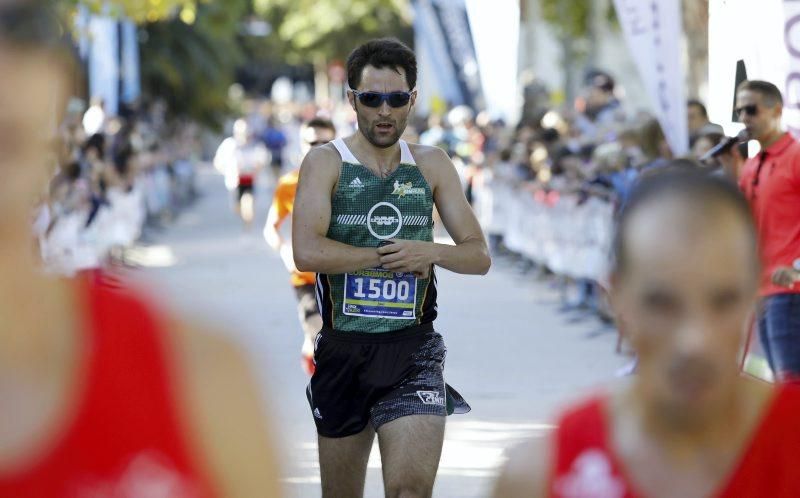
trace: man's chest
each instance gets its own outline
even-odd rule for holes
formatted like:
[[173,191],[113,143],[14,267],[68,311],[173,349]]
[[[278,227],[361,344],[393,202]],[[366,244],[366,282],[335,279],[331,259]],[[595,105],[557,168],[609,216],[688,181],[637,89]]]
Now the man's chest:
[[749,163],[744,175],[742,187],[747,198],[752,205],[756,214],[760,216],[776,212],[784,212],[788,209],[800,210],[800,179],[792,173],[797,169],[793,161],[800,160],[800,158],[790,156],[786,157],[779,156],[774,158],[768,157],[762,161],[756,161]]

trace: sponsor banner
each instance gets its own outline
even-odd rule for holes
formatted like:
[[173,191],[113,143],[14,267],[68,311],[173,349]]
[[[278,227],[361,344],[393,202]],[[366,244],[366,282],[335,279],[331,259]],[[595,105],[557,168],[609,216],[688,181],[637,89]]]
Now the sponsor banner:
[[[735,93],[737,63],[742,63],[749,79],[757,79],[769,81],[777,85],[784,93],[784,98],[789,102],[791,98],[786,91],[787,76],[789,69],[787,42],[792,39],[791,44],[800,49],[800,25],[787,25],[787,19],[792,17],[791,13],[797,13],[796,2],[777,0],[759,0],[757,9],[751,0],[709,0],[709,86],[707,106],[711,120],[722,125],[728,135],[734,135],[742,128],[741,124],[732,121]],[[799,111],[788,105],[784,109],[784,123],[789,126],[798,126]],[[743,29],[752,35],[743,37]],[[784,16],[784,8],[790,15]]]
[[420,88],[429,94],[422,99],[438,97],[453,105],[465,104],[474,109],[484,109],[480,74],[471,31],[464,0],[414,0],[412,4],[415,14],[414,24],[416,43],[420,60]]
[[476,0],[465,0],[480,73],[480,79],[487,110],[492,118],[502,118],[508,123],[517,123],[521,110],[521,94],[518,83],[518,74],[519,50],[526,50],[530,47],[520,47],[520,2],[516,0],[500,0],[496,1]]
[[774,81],[782,91],[784,99],[784,109],[783,120],[785,125],[795,137],[800,137],[800,1],[784,0],[783,5],[784,22],[782,32],[784,36],[784,53],[787,61],[785,77],[780,81]]
[[686,114],[685,73],[682,62],[681,38],[682,34],[680,0],[614,0],[618,17],[624,32],[628,47],[636,64],[645,87],[651,99],[657,116],[673,154],[677,156],[686,154],[688,150],[688,127]]
[[141,93],[140,74],[139,51],[137,29],[134,23],[130,19],[120,23],[121,59],[121,71],[120,75],[122,86],[121,102],[126,103],[130,103],[134,102],[139,98]]
[[90,44],[88,57],[89,89],[90,97],[102,97],[105,103],[106,114],[112,116],[118,114],[119,92],[119,34],[117,21],[111,17],[101,16],[92,16],[89,21],[88,27]]

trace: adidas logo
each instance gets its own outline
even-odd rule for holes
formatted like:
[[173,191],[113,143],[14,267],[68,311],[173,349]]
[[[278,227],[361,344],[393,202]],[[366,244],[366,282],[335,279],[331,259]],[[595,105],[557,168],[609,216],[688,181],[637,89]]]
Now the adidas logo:
[[365,187],[363,183],[358,176],[352,181],[350,182],[349,187],[352,188],[363,188]]
[[322,418],[321,414],[318,408],[315,408],[313,412],[314,417],[319,419],[323,419]]

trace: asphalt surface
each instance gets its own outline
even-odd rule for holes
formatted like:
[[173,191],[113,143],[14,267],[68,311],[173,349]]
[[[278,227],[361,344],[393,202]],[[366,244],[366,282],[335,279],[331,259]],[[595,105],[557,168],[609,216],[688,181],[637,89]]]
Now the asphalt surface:
[[[471,403],[472,413],[450,417],[434,496],[463,498],[487,496],[505,449],[528,437],[542,436],[558,407],[600,384],[613,380],[616,371],[630,360],[615,353],[616,332],[591,316],[559,311],[559,293],[552,283],[522,272],[518,263],[506,258],[495,258],[491,272],[485,276],[466,276],[439,271],[439,317],[435,327],[444,337],[448,348],[446,378]],[[190,319],[207,322],[240,343],[263,386],[264,403],[281,446],[284,481],[289,497],[320,497],[315,430],[304,392],[308,379],[300,367],[301,332],[297,319],[294,294],[280,258],[270,250],[260,235],[271,197],[265,185],[257,189],[257,221],[252,231],[246,232],[232,211],[230,198],[221,177],[208,168],[200,170],[197,181],[201,197],[163,230],[151,231],[136,257],[149,268],[143,274],[169,303]],[[383,497],[379,455],[375,444],[370,461],[365,497]]]

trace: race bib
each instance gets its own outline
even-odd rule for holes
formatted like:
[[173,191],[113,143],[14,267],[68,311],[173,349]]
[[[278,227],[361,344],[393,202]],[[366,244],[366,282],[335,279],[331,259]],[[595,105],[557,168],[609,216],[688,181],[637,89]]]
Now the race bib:
[[417,278],[411,273],[399,273],[381,269],[369,269],[345,274],[345,282],[343,311],[344,315],[376,318],[403,319],[415,319],[415,315],[417,284]]

